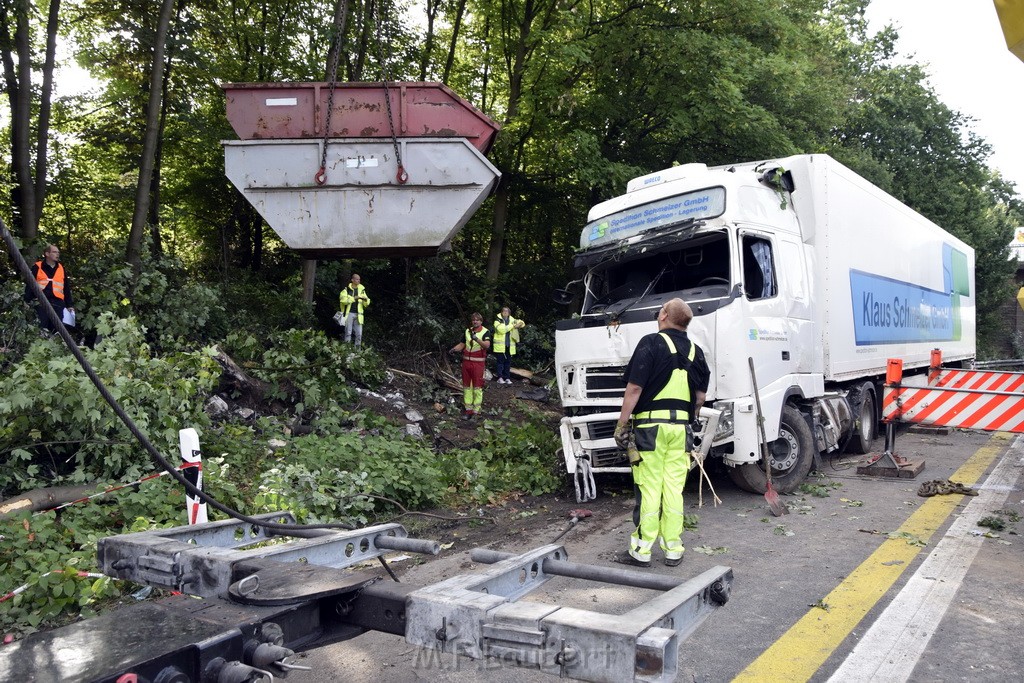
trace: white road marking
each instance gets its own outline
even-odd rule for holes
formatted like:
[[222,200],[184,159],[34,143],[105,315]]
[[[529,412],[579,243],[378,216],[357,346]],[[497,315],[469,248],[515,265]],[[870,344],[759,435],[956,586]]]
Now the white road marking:
[[[1019,468],[1024,461],[1024,436],[1018,436],[979,489],[979,495],[970,502],[897,596],[875,621],[846,659],[829,679],[829,683],[852,681],[883,681],[894,683],[908,680],[963,580],[984,540],[983,536],[972,534],[979,519],[1002,507],[1020,474]],[[1019,462],[1011,456],[1021,456]]]

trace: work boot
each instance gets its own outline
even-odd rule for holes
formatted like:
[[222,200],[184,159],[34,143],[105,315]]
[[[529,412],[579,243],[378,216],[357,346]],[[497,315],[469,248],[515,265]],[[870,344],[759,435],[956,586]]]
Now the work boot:
[[682,561],[682,557],[677,558],[673,558],[665,557],[664,560],[664,564],[669,567],[675,567],[680,565]]
[[643,568],[651,568],[651,563],[649,560],[645,562],[637,559],[631,555],[628,551],[622,551],[613,558],[614,563]]
[[463,415],[463,419],[467,421],[472,420],[475,414],[475,412],[470,410],[466,410]]

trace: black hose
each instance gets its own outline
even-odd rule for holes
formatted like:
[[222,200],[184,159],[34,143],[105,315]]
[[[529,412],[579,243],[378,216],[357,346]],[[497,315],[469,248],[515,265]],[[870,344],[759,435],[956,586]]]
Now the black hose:
[[223,504],[198,488],[184,477],[172,463],[165,459],[113,397],[72,338],[34,278],[29,266],[22,256],[4,221],[0,217],[0,234],[21,277],[34,293],[50,322],[105,400],[154,461],[184,487],[188,492],[222,513],[246,523],[283,533],[303,529],[337,529],[352,530],[355,526],[339,523],[299,525],[275,523],[247,516]]

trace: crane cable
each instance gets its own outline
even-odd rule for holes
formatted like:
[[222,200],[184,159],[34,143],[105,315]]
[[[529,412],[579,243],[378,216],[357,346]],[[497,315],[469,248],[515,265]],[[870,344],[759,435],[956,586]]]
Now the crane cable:
[[382,84],[384,91],[384,98],[388,119],[390,133],[397,163],[396,181],[403,185],[408,181],[409,176],[403,164],[395,130],[389,87],[389,74],[383,50],[383,35],[380,5],[382,0],[376,0],[372,5],[372,13],[376,28],[377,39],[376,44],[382,77]]
[[322,142],[320,166],[314,178],[317,185],[324,185],[326,181],[326,164],[328,140],[330,135],[334,96],[337,83],[337,71],[340,58],[341,47],[348,11],[348,0],[340,0],[334,24],[334,34],[328,61],[327,74],[329,91],[324,126],[324,133]]

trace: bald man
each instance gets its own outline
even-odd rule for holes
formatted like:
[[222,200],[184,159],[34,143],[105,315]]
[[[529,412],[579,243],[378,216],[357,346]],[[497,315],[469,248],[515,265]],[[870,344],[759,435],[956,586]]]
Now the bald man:
[[615,431],[615,440],[622,449],[628,445],[631,419],[639,459],[631,463],[637,500],[633,515],[635,528],[630,537],[629,549],[616,560],[622,563],[644,567],[650,567],[653,546],[659,539],[666,566],[679,566],[683,556],[683,491],[688,470],[692,438],[689,423],[698,413],[705,399],[711,372],[702,350],[689,339],[686,331],[694,313],[680,297],[665,302],[657,314],[659,332],[647,335],[641,339],[624,373],[627,384],[622,408]]

